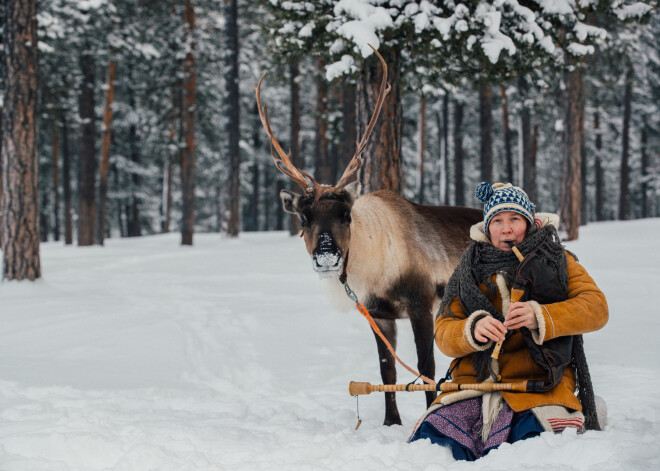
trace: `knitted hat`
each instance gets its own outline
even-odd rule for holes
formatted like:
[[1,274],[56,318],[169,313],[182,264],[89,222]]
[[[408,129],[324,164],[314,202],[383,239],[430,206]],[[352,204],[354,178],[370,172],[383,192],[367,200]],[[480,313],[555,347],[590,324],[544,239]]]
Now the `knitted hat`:
[[492,185],[486,182],[482,182],[476,188],[475,193],[475,197],[484,204],[483,214],[485,223],[483,232],[487,232],[489,223],[492,217],[498,213],[504,211],[513,211],[523,215],[533,226],[534,222],[535,206],[531,203],[526,193],[521,188],[516,187],[509,183],[496,183]]

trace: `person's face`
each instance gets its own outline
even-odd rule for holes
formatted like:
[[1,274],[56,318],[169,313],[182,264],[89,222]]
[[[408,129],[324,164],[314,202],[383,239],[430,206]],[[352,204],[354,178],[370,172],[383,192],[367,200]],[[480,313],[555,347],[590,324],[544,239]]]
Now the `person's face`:
[[503,250],[511,250],[508,241],[512,241],[516,245],[520,243],[525,238],[528,223],[526,219],[518,213],[513,211],[502,211],[491,218],[488,228],[488,232],[492,243],[496,248]]

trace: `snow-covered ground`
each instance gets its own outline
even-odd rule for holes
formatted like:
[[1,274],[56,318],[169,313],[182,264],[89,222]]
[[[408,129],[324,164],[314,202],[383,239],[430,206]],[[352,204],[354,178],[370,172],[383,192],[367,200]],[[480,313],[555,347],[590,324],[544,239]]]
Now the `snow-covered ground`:
[[[603,330],[584,337],[596,392],[607,400],[610,423],[604,432],[549,434],[512,445],[505,444],[474,464],[454,462],[449,451],[426,442],[406,443],[411,428],[424,409],[423,393],[398,394],[403,426],[383,427],[383,395],[363,396],[359,403],[363,425],[355,432],[356,401],[346,391],[350,380],[380,383],[375,342],[366,322],[356,311],[338,312],[329,307],[322,285],[313,272],[301,239],[281,233],[244,234],[237,240],[226,240],[216,234],[195,236],[195,247],[180,247],[178,234],[108,241],[106,247],[76,248],[50,242],[41,246],[44,279],[35,283],[0,282],[0,470],[380,470],[385,469],[556,470],[611,470],[660,469],[660,312],[655,296],[660,290],[660,253],[657,249],[660,219],[615,223],[594,223],[580,230],[581,240],[569,245],[609,298],[610,322]],[[399,354],[405,361],[416,363],[410,324],[399,322]],[[437,352],[438,374],[443,374],[449,361]],[[400,368],[400,382],[413,379]]]

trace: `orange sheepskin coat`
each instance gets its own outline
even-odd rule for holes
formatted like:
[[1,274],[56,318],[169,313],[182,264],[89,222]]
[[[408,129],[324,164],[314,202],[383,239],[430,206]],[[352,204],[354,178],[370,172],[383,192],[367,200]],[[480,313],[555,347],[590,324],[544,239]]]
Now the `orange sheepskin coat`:
[[[537,344],[561,336],[583,334],[601,329],[608,322],[608,306],[604,295],[587,272],[571,255],[567,253],[568,285],[568,297],[565,301],[543,305],[530,300],[540,327],[531,333]],[[472,323],[486,312],[465,313],[458,298],[454,298],[449,308],[455,317],[437,317],[435,324],[435,342],[443,353],[455,359],[450,366],[455,367],[457,360],[463,358],[452,373],[454,383],[477,383],[477,376],[472,366],[472,353],[490,348],[491,342],[480,346],[472,335]],[[505,340],[498,360],[494,360],[494,370],[499,371],[502,383],[526,380],[545,380],[544,372],[532,359],[521,333],[517,330]],[[503,398],[514,411],[518,412],[545,405],[560,405],[573,410],[583,410],[575,394],[575,372],[570,366],[565,369],[562,380],[553,390],[543,393],[501,392]],[[493,280],[498,288],[495,297],[490,300],[497,310],[505,314],[510,302],[510,286],[506,286],[503,275],[494,275]],[[434,403],[450,403],[460,398],[461,392],[440,394]],[[488,240],[482,232],[483,222],[472,227],[471,236],[477,240]],[[482,283],[479,288],[485,293],[487,287]]]

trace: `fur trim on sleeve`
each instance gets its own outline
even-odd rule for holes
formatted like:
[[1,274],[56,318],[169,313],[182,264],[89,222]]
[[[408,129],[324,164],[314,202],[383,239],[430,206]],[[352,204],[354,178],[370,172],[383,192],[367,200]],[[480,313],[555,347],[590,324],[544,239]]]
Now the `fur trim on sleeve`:
[[488,349],[493,342],[490,340],[482,345],[474,338],[473,333],[473,327],[476,322],[482,318],[490,315],[487,311],[483,310],[477,310],[470,315],[467,319],[464,327],[463,334],[465,340],[469,347],[476,351],[484,351]]
[[[546,330],[548,327],[552,330],[552,334],[551,338],[554,338],[554,325],[546,309],[536,301],[530,300],[528,303],[534,311],[538,325],[538,329],[530,329],[534,342],[538,345],[542,345],[544,340],[546,337]],[[549,321],[549,327],[546,323],[546,314]]]

